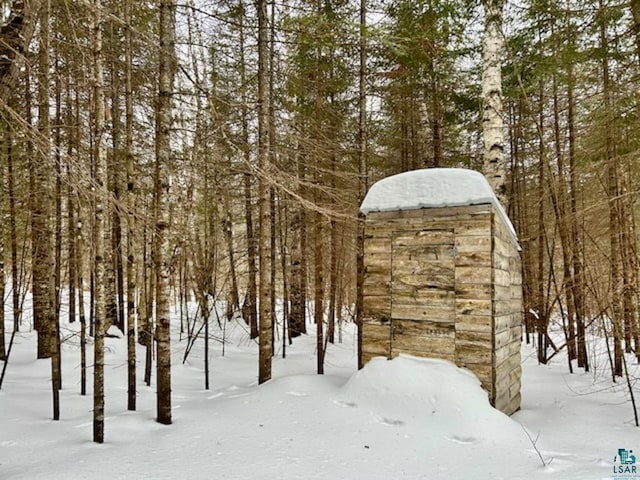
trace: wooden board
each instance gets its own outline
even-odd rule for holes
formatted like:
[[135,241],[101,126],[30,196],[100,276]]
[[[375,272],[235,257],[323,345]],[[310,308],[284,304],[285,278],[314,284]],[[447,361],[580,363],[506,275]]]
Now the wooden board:
[[392,327],[392,355],[401,352],[453,359],[455,348],[455,291],[454,287],[455,275],[455,250],[453,229],[424,229],[413,231],[395,231],[392,238],[391,317]]
[[424,352],[430,356],[437,357],[441,355],[453,356],[455,352],[455,331],[452,325],[444,325],[434,322],[403,320],[396,320],[394,319],[392,323],[392,331],[391,336],[392,348],[392,352],[403,352],[407,353],[418,352]]
[[385,324],[387,325],[371,322],[363,322],[363,351],[373,355],[377,355],[388,356],[390,352],[390,324]]

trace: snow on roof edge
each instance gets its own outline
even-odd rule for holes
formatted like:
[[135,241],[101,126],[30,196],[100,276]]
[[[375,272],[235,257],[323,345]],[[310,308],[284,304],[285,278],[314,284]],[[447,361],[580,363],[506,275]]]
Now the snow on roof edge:
[[492,204],[508,228],[511,237],[517,249],[521,251],[516,232],[504,209],[498,200],[486,179],[481,173],[473,170],[460,168],[432,168],[405,172],[387,177],[377,182],[371,186],[360,207],[362,213],[406,210],[488,204]]

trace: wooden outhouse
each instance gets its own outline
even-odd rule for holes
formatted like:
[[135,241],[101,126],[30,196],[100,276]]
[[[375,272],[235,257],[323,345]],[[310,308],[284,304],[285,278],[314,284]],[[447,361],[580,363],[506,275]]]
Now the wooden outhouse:
[[521,376],[520,355],[522,311],[522,290],[520,248],[512,225],[483,175],[467,169],[424,169],[391,176],[372,185],[360,208],[365,215],[363,326],[362,353],[363,364],[375,356],[395,357],[400,353],[446,359],[470,370],[479,378],[493,406],[509,415],[519,409]]

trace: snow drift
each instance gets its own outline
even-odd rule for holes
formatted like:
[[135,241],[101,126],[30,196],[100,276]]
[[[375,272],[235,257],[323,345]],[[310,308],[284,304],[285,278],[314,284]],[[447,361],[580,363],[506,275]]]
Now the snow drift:
[[444,360],[414,357],[402,354],[391,361],[381,357],[375,358],[350,378],[341,390],[345,402],[366,406],[375,415],[391,425],[402,425],[417,422],[431,434],[459,443],[496,442],[521,443],[523,434],[521,426],[491,406],[486,393],[475,375],[469,371]]

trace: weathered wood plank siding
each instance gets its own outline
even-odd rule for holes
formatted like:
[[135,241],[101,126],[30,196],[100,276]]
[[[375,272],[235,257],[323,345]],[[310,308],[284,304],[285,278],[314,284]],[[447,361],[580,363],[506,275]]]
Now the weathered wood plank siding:
[[493,300],[494,318],[494,360],[495,382],[492,401],[495,407],[508,414],[514,413],[520,406],[521,369],[520,356],[522,313],[522,284],[520,255],[513,242],[508,228],[500,219],[498,215],[494,215],[493,222],[493,244],[494,296]]
[[520,367],[521,278],[519,253],[507,229],[490,204],[473,206],[451,207],[368,213],[366,218],[363,347],[363,362],[380,355],[392,358],[401,353],[446,359],[471,370],[478,376],[494,405],[509,414],[519,409]]
[[390,338],[391,332],[390,327],[391,289],[391,235],[385,236],[384,229],[375,228],[373,223],[367,222],[364,244],[365,266],[363,309],[363,345],[362,350],[363,364],[376,356],[383,356],[390,357]]
[[[491,366],[492,360],[492,325],[491,320],[492,310],[491,283],[492,279],[491,232],[491,208],[487,205],[473,207],[473,219],[468,219],[464,216],[456,221],[456,246],[458,250],[456,261],[456,364],[469,369],[477,375],[485,389],[491,394],[493,379]],[[475,228],[469,228],[469,223],[473,224]]]

